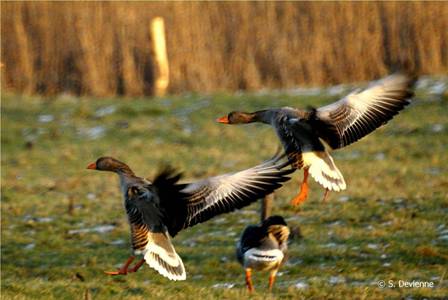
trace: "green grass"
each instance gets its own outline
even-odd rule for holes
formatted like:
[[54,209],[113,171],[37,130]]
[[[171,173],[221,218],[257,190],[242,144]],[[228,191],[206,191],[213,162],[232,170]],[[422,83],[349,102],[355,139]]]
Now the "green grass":
[[[357,143],[333,154],[348,184],[347,191],[331,194],[327,205],[320,201],[324,190],[312,181],[309,200],[297,210],[287,204],[296,191],[301,172],[296,172],[293,179],[277,191],[273,213],[283,215],[292,228],[300,227],[303,238],[295,238],[290,245],[290,260],[282,269],[272,294],[267,292],[267,274],[255,273],[256,293],[249,298],[245,289],[242,269],[234,258],[235,242],[245,226],[258,222],[258,203],[237,212],[221,216],[180,233],[173,241],[187,269],[187,282],[170,282],[148,267],[126,277],[108,277],[102,271],[113,270],[130,255],[128,228],[115,174],[88,171],[84,168],[99,156],[110,155],[125,161],[140,175],[152,177],[161,165],[168,163],[184,171],[186,179],[192,180],[249,167],[267,159],[275,152],[277,141],[271,128],[263,125],[227,126],[215,123],[214,119],[234,109],[252,110],[283,105],[303,107],[332,102],[334,97],[311,97],[243,94],[239,95],[190,95],[153,99],[96,99],[64,97],[56,98],[32,98],[10,95],[2,96],[2,151],[1,290],[3,299],[182,299],[289,299],[356,298],[360,299],[442,297],[447,295],[448,235],[448,99],[428,102],[423,95],[389,124]],[[375,283],[379,280],[433,281],[437,288],[378,288]],[[89,232],[74,234],[69,231],[113,224],[115,229],[105,233]],[[98,117],[98,110],[114,107],[115,112]],[[89,137],[95,127],[106,130],[97,138]],[[52,115],[54,120],[42,122],[42,115]],[[231,289],[221,287],[223,283],[235,284]],[[308,286],[302,289],[295,287],[300,281]],[[434,124],[442,124],[441,130],[433,130]]]

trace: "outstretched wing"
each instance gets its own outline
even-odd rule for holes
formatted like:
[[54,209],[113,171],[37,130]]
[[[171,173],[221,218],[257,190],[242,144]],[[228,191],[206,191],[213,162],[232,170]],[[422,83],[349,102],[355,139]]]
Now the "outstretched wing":
[[391,119],[401,110],[410,103],[409,98],[413,96],[412,87],[416,79],[402,74],[393,74],[381,80],[374,82],[367,88],[362,91],[353,92],[344,98],[332,104],[319,108],[312,113],[309,121],[315,129],[320,137],[324,139],[333,149],[344,147],[358,140],[384,124]]
[[290,178],[286,176],[294,171],[292,168],[286,168],[291,162],[285,159],[283,154],[254,167],[242,171],[209,178],[198,182],[189,184],[183,191],[187,196],[186,201],[187,214],[184,228],[206,221],[215,216],[224,213],[230,212],[248,205],[253,202],[271,193]]
[[151,190],[151,186],[147,184],[136,184],[129,187],[126,194],[125,206],[131,229],[131,236],[132,248],[136,254],[142,254],[147,264],[164,276],[172,280],[186,280],[186,274],[185,269],[181,259],[176,252],[172,244],[168,235],[167,229],[163,222],[163,217],[158,206],[158,199],[156,194]]

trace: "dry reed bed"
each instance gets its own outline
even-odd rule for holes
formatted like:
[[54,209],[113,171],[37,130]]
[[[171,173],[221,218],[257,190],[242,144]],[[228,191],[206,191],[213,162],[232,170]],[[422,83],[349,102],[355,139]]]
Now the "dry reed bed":
[[103,96],[119,94],[133,96],[152,94],[154,77],[150,46],[149,25],[151,18],[162,15],[166,21],[168,57],[170,62],[170,92],[227,90],[289,87],[300,85],[314,85],[365,80],[382,75],[397,67],[405,67],[423,74],[448,74],[448,2],[318,2],[314,3],[296,2],[246,2],[242,3],[192,2],[151,3],[93,2],[6,2],[1,5],[1,34],[2,88],[18,92],[50,94],[65,92]]

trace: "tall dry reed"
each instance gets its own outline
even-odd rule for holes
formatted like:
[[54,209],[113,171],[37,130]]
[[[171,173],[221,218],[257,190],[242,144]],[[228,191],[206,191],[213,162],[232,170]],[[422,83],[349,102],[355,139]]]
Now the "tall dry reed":
[[4,2],[1,6],[1,40],[2,88],[29,94],[39,93],[50,94],[65,92],[103,96],[120,94],[133,96],[153,94],[154,73],[149,30],[150,19],[158,15],[165,19],[170,70],[170,92],[227,90],[290,87],[300,85],[317,85],[353,81],[368,80],[385,74],[395,68],[407,68],[423,74],[448,74],[448,3],[442,2],[172,2]]

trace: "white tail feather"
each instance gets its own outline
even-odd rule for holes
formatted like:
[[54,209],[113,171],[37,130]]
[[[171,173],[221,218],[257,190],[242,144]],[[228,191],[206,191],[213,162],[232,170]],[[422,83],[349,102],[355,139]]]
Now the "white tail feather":
[[332,191],[340,191],[346,189],[346,184],[342,174],[336,166],[332,158],[327,151],[323,152],[304,152],[302,155],[304,163],[304,167],[308,167],[311,175],[315,180],[317,182],[325,188]]
[[162,275],[166,277],[171,280],[186,280],[186,274],[185,269],[181,259],[176,252],[174,248],[171,243],[167,234],[161,233],[150,233],[148,244],[145,248],[144,253],[144,258],[146,262],[149,266],[157,271]]

